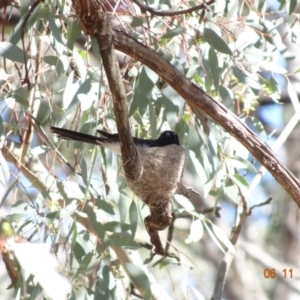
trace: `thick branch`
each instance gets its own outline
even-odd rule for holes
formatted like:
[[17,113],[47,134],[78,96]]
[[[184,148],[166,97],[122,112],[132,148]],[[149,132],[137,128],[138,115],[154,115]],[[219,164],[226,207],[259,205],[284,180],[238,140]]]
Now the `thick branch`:
[[193,111],[199,108],[213,119],[225,129],[251,152],[257,160],[261,162],[294,200],[300,208],[300,184],[296,177],[282,164],[279,161],[274,153],[266,143],[262,141],[230,111],[223,105],[215,100],[203,91],[202,88],[193,83],[168,62],[159,56],[156,52],[140,43],[125,33],[120,31],[114,30],[113,36],[116,49],[123,52],[136,59],[150,68],[155,72],[185,99]]
[[142,164],[137,149],[134,144],[130,128],[129,121],[126,93],[123,84],[119,68],[118,62],[116,57],[112,40],[112,34],[107,14],[103,6],[100,1],[73,0],[74,5],[81,27],[85,34],[93,36],[97,41],[99,45],[102,61],[107,77],[111,93],[112,93],[114,112],[116,119],[117,128],[119,133],[119,138],[121,146],[122,160],[126,178],[134,180],[141,176],[142,168]]
[[127,177],[134,180],[141,176],[142,168],[141,160],[139,159],[139,155],[132,138],[129,122],[128,110],[126,94],[121,76],[117,59],[114,50],[109,22],[105,17],[101,21],[103,30],[100,30],[100,34],[97,38],[100,50],[100,53],[108,81],[113,100],[114,111],[121,144],[121,149],[123,165]]

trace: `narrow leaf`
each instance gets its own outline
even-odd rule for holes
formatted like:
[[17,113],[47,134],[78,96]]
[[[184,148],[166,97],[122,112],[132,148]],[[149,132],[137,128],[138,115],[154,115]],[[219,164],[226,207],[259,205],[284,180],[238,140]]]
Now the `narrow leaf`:
[[129,210],[129,215],[131,230],[132,238],[134,238],[136,231],[137,228],[138,214],[137,206],[134,200],[132,200]]
[[129,273],[129,275],[135,285],[141,287],[146,290],[150,290],[150,284],[148,276],[145,273],[141,268],[136,265],[132,263],[126,263],[126,266]]
[[177,28],[168,31],[160,38],[165,39],[169,39],[173,37],[183,33],[186,32],[186,28],[182,27],[175,27]]
[[23,50],[17,46],[12,44],[13,43],[5,42],[0,42],[0,55],[7,59],[18,62],[23,63],[24,63],[24,57]]
[[257,173],[257,169],[254,167],[252,163],[251,163],[247,160],[239,156],[233,155],[235,156],[230,157],[229,160],[235,160],[239,162],[244,165],[245,165],[246,169],[250,171],[250,172]]
[[193,221],[190,228],[190,235],[188,237],[185,241],[186,243],[197,242],[202,238],[203,234],[203,226],[200,220],[198,219],[194,221]]
[[105,231],[102,224],[101,223],[97,221],[96,215],[94,211],[91,211],[88,216],[91,224],[94,229],[96,232],[99,238],[101,238],[103,240],[105,235]]
[[211,222],[210,223],[211,227],[212,226],[213,231],[215,235],[228,249],[228,250],[234,254],[235,253],[235,249],[233,245],[228,238],[223,230],[222,230]]
[[131,27],[135,28],[133,27],[138,27],[143,25],[143,19],[137,17],[133,17],[132,20],[131,25],[130,23]]
[[105,201],[100,199],[101,198],[97,198],[96,203],[97,208],[98,208],[104,211],[109,214],[114,215],[115,213],[111,204]]
[[218,64],[218,59],[215,51],[213,47],[210,47],[209,52],[209,63],[213,79],[215,88],[217,92],[219,89],[219,78],[220,72]]
[[140,245],[136,242],[129,236],[125,234],[116,233],[109,236],[110,245],[114,246],[130,248],[131,249],[136,249],[140,247]]
[[204,37],[206,41],[218,51],[219,51],[226,54],[232,55],[232,52],[228,46],[222,38],[214,31],[208,28],[205,28],[204,31]]

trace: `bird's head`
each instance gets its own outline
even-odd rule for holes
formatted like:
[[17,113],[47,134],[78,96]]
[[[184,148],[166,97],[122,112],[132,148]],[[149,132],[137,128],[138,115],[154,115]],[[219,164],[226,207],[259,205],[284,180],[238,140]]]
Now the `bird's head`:
[[168,131],[163,131],[160,135],[158,139],[161,146],[165,146],[173,144],[180,145],[179,138],[177,134],[173,131],[167,130]]

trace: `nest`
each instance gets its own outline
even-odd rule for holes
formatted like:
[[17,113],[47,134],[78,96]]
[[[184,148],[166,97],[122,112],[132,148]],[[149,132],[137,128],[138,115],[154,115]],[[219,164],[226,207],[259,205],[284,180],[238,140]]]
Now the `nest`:
[[181,181],[183,175],[183,171],[186,163],[186,150],[184,147],[176,145],[167,145],[169,146],[162,147],[144,148],[138,150],[142,161],[143,169],[142,174],[138,180],[131,180],[127,178],[128,185],[133,192],[143,200],[146,204],[151,205],[158,201],[161,202],[169,202],[171,198],[175,193]]

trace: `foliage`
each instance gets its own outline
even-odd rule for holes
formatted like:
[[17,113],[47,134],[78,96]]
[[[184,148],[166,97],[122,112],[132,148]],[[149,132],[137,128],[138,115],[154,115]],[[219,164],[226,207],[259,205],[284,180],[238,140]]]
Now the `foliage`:
[[[99,127],[114,133],[116,128],[109,91],[95,40],[83,37],[77,20],[72,11],[70,2],[59,0],[54,1],[46,0],[33,6],[27,1],[21,1],[21,16],[13,31],[0,41],[1,67],[0,72],[1,100],[0,130],[3,136],[1,160],[0,186],[3,190],[1,203],[9,207],[5,217],[13,226],[16,233],[30,241],[50,244],[73,288],[72,298],[123,299],[142,293],[145,299],[151,299],[152,286],[163,279],[167,297],[174,298],[173,289],[180,298],[200,299],[212,295],[214,277],[218,271],[213,264],[203,267],[207,262],[198,255],[202,253],[207,259],[220,261],[224,253],[234,254],[237,236],[233,229],[229,240],[227,227],[213,216],[202,214],[205,208],[218,206],[222,201],[239,205],[249,198],[249,181],[258,170],[247,151],[218,125],[209,120],[210,133],[205,132],[204,124],[195,116],[182,98],[151,69],[125,57],[120,58],[125,87],[128,91],[130,121],[134,135],[144,138],[157,137],[161,130],[171,129],[177,132],[183,145],[189,150],[185,178],[202,194],[196,200],[175,196],[173,200],[174,210],[179,217],[169,251],[175,253],[177,259],[153,257],[147,245],[148,238],[142,222],[149,209],[127,188],[119,158],[107,150],[76,142],[61,142],[49,133],[49,124],[94,134]],[[280,1],[277,7],[270,6],[264,1],[217,1],[206,9],[171,16],[157,16],[143,13],[130,2],[121,3],[132,15],[114,14],[113,27],[133,33],[137,40],[152,48],[206,92],[222,102],[250,126],[258,128],[263,138],[267,139],[261,124],[252,113],[256,108],[262,92],[278,103],[281,91],[277,73],[287,82],[290,98],[296,100],[295,92],[290,79],[292,74],[279,64],[277,57],[280,52],[286,62],[296,59],[287,46],[295,41],[299,24],[298,15],[293,14],[297,1]],[[159,1],[147,1],[157,11],[181,10],[187,8],[183,2]],[[28,292],[33,299],[36,291],[42,292],[36,281],[25,278]],[[20,280],[14,287],[16,294],[24,293],[23,284]],[[214,249],[210,255],[204,255],[201,242]],[[208,285],[199,280],[195,282],[187,278],[202,278],[207,275],[210,281]],[[282,36],[283,25],[288,28],[289,34]],[[189,7],[195,7],[199,2],[189,1]],[[133,252],[134,259],[123,258]],[[270,78],[263,76],[266,71],[271,72]],[[147,267],[156,275],[154,280]],[[171,283],[182,282],[181,287]]]

